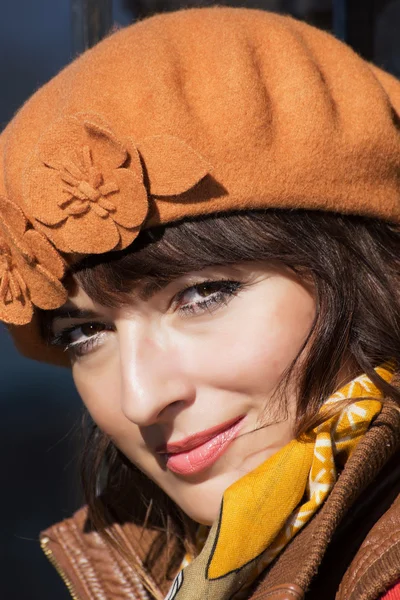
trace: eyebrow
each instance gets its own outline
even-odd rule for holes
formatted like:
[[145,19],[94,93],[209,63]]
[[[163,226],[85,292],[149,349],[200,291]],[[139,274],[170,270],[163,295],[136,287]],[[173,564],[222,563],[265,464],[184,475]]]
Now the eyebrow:
[[[100,316],[98,312],[88,309],[83,309],[74,307],[62,306],[58,308],[44,311],[40,311],[41,315],[41,320],[45,330],[49,331],[53,323],[58,320],[65,319],[98,319]],[[156,281],[152,278],[149,280],[144,282],[136,291],[137,295],[141,300],[146,301],[150,300],[156,293],[161,291],[166,288],[169,284],[188,273],[183,274],[178,274],[169,277],[165,276]]]
[[60,308],[48,310],[38,310],[39,335],[44,342],[48,344],[52,334],[52,326],[55,321],[63,319],[99,319],[99,314],[92,310],[87,309],[83,309],[65,306],[60,307]]
[[99,314],[93,310],[68,307],[63,306],[52,310],[46,311],[46,320],[49,325],[57,320],[64,319],[86,319],[99,318]]
[[[76,307],[62,306],[58,308],[45,311],[42,317],[45,321],[47,326],[49,326],[55,321],[63,319],[97,319],[100,315],[96,311],[89,309],[76,308]],[[144,300],[148,300],[159,291],[165,288],[171,281],[163,280],[165,281],[154,283],[156,282],[147,282],[138,293],[139,297]]]
[[171,282],[179,277],[173,277],[169,278],[165,277],[158,281],[147,281],[137,290],[137,294],[140,299],[144,301],[150,300],[157,292],[161,291],[167,287]]

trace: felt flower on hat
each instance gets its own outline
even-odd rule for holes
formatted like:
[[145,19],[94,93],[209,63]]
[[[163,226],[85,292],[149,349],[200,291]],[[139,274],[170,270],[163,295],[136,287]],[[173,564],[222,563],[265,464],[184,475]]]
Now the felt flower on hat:
[[22,325],[30,322],[33,314],[33,305],[45,309],[53,309],[58,307],[66,301],[67,293],[60,280],[64,273],[64,263],[57,252],[42,234],[29,227],[28,221],[20,208],[5,198],[0,197],[0,320],[16,325]]
[[[26,175],[25,200],[35,220],[35,224],[61,251],[86,254],[106,252],[115,249],[123,249],[135,239],[148,214],[150,191],[144,180],[144,167],[147,179],[151,179],[146,166],[146,151],[155,172],[155,189],[162,195],[167,193],[180,194],[196,184],[209,170],[204,161],[185,143],[172,136],[156,136],[147,138],[137,145],[131,140],[119,140],[107,122],[99,115],[78,114],[59,119],[41,138]],[[172,157],[176,162],[175,171],[180,171],[177,180],[171,186],[171,178],[166,182],[165,174],[166,160],[169,164]],[[158,164],[152,159],[158,155]]]

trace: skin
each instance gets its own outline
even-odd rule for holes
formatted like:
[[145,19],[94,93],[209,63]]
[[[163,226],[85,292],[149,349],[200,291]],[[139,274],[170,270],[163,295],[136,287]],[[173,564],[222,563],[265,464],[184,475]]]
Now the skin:
[[[209,525],[217,518],[224,491],[238,479],[255,468],[292,439],[296,399],[295,385],[289,384],[285,411],[274,393],[285,371],[300,350],[312,326],[315,316],[315,302],[312,289],[287,270],[260,263],[249,263],[227,267],[211,268],[176,279],[147,299],[134,292],[130,304],[121,308],[107,308],[93,302],[79,286],[72,293],[65,308],[91,310],[96,314],[89,319],[60,316],[53,320],[52,330],[59,337],[62,330],[75,326],[76,330],[68,335],[74,380],[81,396],[94,420],[128,458],[152,479],[195,521]],[[160,444],[174,442],[243,415],[241,432],[214,464],[199,474],[180,475],[166,468],[165,458],[155,451]],[[238,282],[243,286],[222,300],[199,310],[199,303],[216,294],[216,284],[182,290],[202,282],[220,279]],[[86,342],[86,353],[77,352],[76,343]]]

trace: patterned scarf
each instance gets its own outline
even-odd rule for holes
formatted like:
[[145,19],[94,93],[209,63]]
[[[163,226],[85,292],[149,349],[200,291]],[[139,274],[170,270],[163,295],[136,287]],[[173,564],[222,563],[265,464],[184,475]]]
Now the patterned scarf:
[[[358,377],[332,395],[321,408],[322,414],[339,402],[351,398],[358,399],[311,431],[304,439],[291,441],[257,468],[244,476],[229,487],[224,494],[219,516],[209,532],[199,555],[194,560],[187,557],[165,600],[225,600],[246,598],[246,590],[317,511],[324,502],[335,484],[338,474],[380,410],[382,394],[365,374]],[[394,374],[390,365],[386,364],[374,370],[388,383]],[[204,528],[200,528],[200,535],[204,535]]]

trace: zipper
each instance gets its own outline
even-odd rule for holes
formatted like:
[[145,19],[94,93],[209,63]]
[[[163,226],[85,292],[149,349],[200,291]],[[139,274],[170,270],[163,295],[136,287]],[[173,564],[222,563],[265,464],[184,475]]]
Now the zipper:
[[71,596],[72,600],[79,600],[79,599],[75,592],[72,584],[59,564],[56,559],[53,553],[49,547],[49,539],[46,535],[40,539],[40,544],[43,551],[49,561],[56,570],[66,586]]

